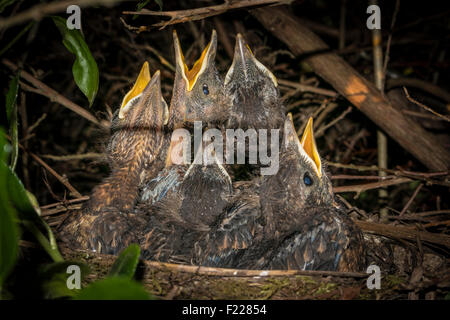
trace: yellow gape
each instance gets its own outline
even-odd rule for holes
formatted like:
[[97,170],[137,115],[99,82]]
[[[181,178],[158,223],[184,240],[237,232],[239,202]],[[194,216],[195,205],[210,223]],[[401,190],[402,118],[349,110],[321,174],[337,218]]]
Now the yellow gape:
[[199,59],[194,63],[194,64],[190,71],[187,65],[186,65],[184,56],[177,36],[176,31],[174,31],[174,37],[176,45],[177,58],[176,56],[177,63],[182,71],[182,75],[186,83],[186,91],[191,91],[195,84],[199,76],[203,73],[206,68],[208,64],[208,58],[209,58],[208,54],[211,47],[211,43],[216,36],[216,34],[214,30],[210,41],[206,47],[203,51]]
[[131,90],[127,93],[123,99],[120,109],[119,115],[119,119],[123,119],[125,114],[129,108],[133,99],[137,98],[143,91],[149,82],[151,78],[150,74],[149,65],[147,61],[143,65],[140,72],[138,77],[134,85]]
[[320,157],[318,153],[314,137],[313,128],[313,119],[314,118],[310,117],[307,124],[301,139],[301,144],[303,148],[306,153],[313,161],[316,167],[316,170],[319,177],[321,177],[322,174],[321,169],[321,162]]

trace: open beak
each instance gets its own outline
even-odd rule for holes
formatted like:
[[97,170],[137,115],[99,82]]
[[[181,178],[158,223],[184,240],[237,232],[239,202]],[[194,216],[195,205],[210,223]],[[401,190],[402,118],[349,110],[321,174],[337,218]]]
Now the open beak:
[[250,77],[261,73],[271,79],[275,87],[279,86],[278,85],[276,78],[263,64],[256,59],[248,45],[242,35],[238,34],[236,38],[236,42],[234,51],[234,55],[232,64],[226,75],[225,82],[225,86],[229,83],[234,79],[240,79],[240,81],[248,81],[252,79]]
[[301,144],[303,148],[307,154],[314,162],[315,163],[317,172],[320,178],[322,174],[321,169],[321,162],[319,154],[317,148],[314,136],[313,127],[313,119],[314,118],[310,117],[301,139]]
[[124,119],[125,114],[133,103],[134,100],[138,98],[146,87],[149,82],[151,78],[150,74],[149,65],[146,60],[143,65],[136,81],[134,85],[131,90],[127,93],[123,99],[120,109],[119,114],[119,119]]
[[160,70],[156,71],[154,75],[150,79],[150,75],[148,62],[145,62],[133,87],[127,94],[123,100],[119,113],[119,119],[126,119],[127,122],[131,124],[136,124],[139,118],[141,120],[140,124],[160,129],[167,123],[169,115],[168,107],[162,95],[161,88]]
[[173,32],[176,59],[177,67],[177,71],[180,70],[182,77],[186,84],[186,91],[191,91],[195,85],[200,75],[206,70],[208,65],[214,62],[215,57],[217,48],[217,35],[215,30],[213,30],[210,41],[206,47],[203,51],[200,57],[194,64],[190,70],[187,66],[185,60],[180,44],[176,31]]
[[304,156],[310,163],[313,168],[315,169],[316,173],[319,178],[322,176],[322,169],[320,157],[317,149],[314,137],[313,128],[313,119],[311,116],[308,122],[304,132],[301,141],[298,137],[294,125],[292,115],[293,114],[289,113],[285,121],[284,128],[284,142],[286,147],[292,145],[296,147],[300,155]]

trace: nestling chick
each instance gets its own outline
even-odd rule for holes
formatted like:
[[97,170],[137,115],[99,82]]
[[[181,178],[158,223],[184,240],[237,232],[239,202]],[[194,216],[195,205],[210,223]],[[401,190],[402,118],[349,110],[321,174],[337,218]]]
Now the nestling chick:
[[225,87],[226,93],[232,100],[231,108],[229,112],[229,119],[226,124],[227,128],[241,128],[245,130],[248,128],[261,129],[265,129],[280,128],[283,124],[285,117],[285,108],[281,102],[278,90],[278,84],[274,75],[263,65],[254,56],[241,34],[237,34],[234,55],[232,64],[227,73],[225,79]]
[[89,200],[80,214],[73,214],[63,226],[63,233],[71,234],[73,240],[83,248],[88,248],[100,252],[114,254],[135,240],[131,225],[141,223],[134,212],[143,173],[150,167],[162,148],[163,138],[162,128],[168,117],[167,105],[162,97],[160,85],[160,74],[158,70],[151,79],[147,61],[143,66],[134,86],[125,97],[119,111],[115,116],[111,127],[112,133],[108,146],[107,154],[111,168],[111,175],[100,184],[94,188]]
[[232,205],[225,212],[221,220],[197,245],[195,260],[202,265],[254,269],[285,269],[359,271],[364,265],[364,253],[361,232],[345,214],[344,210],[335,202],[330,181],[326,174],[316,147],[312,127],[312,119],[310,119],[300,142],[298,138],[290,114],[284,125],[284,137],[281,151],[279,171],[275,175],[265,176],[261,179],[259,188],[251,187],[240,196],[234,195],[231,201]]

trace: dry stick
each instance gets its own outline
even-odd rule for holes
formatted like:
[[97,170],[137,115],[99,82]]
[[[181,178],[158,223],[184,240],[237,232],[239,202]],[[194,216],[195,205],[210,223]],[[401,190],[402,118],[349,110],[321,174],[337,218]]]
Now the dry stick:
[[285,277],[301,275],[308,276],[326,276],[339,277],[362,278],[369,276],[365,273],[353,272],[321,271],[305,270],[258,270],[238,269],[220,268],[196,266],[176,264],[158,262],[154,261],[143,261],[146,265],[162,269],[167,269],[179,272],[193,273],[203,275],[208,275],[226,277],[253,277],[257,278],[268,277],[283,276]]
[[[38,88],[32,91],[47,97],[52,101],[60,104],[83,117],[88,120],[101,127],[107,128],[107,126],[100,122],[89,112],[80,106],[74,103],[40,81],[27,72],[22,70],[20,73],[20,77],[26,80]],[[15,73],[19,68],[15,64],[10,61],[6,59],[2,59],[2,63],[9,68]]]
[[445,246],[450,248],[450,236],[443,234],[438,234],[422,231],[417,230],[413,227],[394,226],[386,224],[382,224],[365,221],[356,220],[355,223],[360,227],[362,231],[392,238],[398,238],[412,241],[416,241],[417,237],[424,241],[431,243]]
[[57,1],[49,3],[45,3],[37,5],[31,8],[16,15],[12,16],[8,18],[0,18],[0,30],[22,23],[29,20],[39,20],[48,15],[63,11],[65,12],[70,5],[77,5],[81,7],[85,7],[99,5],[106,5],[104,6],[112,5],[117,2],[124,1],[122,0],[70,0],[66,1]]
[[404,207],[401,211],[399,215],[402,216],[406,211],[409,207],[419,192],[423,186],[423,183],[421,183],[416,189],[413,194]]
[[69,204],[72,204],[89,200],[90,197],[88,196],[84,196],[74,199],[63,201],[58,202],[46,205],[40,207],[41,210],[46,210],[54,207],[61,206]]
[[432,134],[426,131],[416,122],[402,114],[398,109],[394,108],[388,100],[381,95],[374,85],[369,82],[363,77],[338,55],[329,52],[328,46],[318,37],[302,24],[301,20],[282,8],[263,8],[251,10],[252,14],[262,23],[264,27],[285,43],[295,55],[322,53],[308,56],[307,61],[318,74],[361,111],[366,115],[403,147],[431,170],[444,171],[448,169],[450,162],[450,152],[440,144]]
[[104,156],[104,154],[100,153],[86,153],[84,154],[77,154],[61,156],[49,155],[41,155],[42,158],[47,158],[56,161],[69,161],[76,160],[93,159],[100,158]]
[[450,122],[450,118],[444,115],[438,113],[432,109],[425,105],[410,97],[408,90],[407,91],[406,87],[403,87],[406,97],[408,100],[417,105],[430,112],[446,121]]
[[317,137],[318,137],[322,136],[327,129],[333,126],[338,122],[342,120],[352,109],[352,106],[349,106],[346,110],[337,117],[331,121],[327,124],[320,127],[315,135]]
[[386,84],[387,91],[396,87],[402,87],[404,86],[417,88],[433,95],[443,100],[448,103],[450,103],[450,93],[442,88],[435,85],[431,83],[424,81],[420,79],[410,78],[398,78],[394,79],[387,79]]
[[433,227],[443,225],[447,226],[450,225],[450,220],[446,220],[448,221],[443,221],[431,222],[424,225],[422,226],[426,228]]
[[356,192],[355,199],[359,196],[360,193],[368,190],[380,188],[404,183],[414,181],[408,178],[401,177],[401,178],[390,179],[385,181],[376,182],[358,185],[340,186],[333,188],[334,192],[338,193],[351,192]]
[[37,162],[53,175],[53,176],[65,186],[66,186],[73,196],[78,197],[82,197],[82,195],[70,184],[66,178],[64,178],[60,175],[53,169],[40,158],[36,155],[34,153],[30,152],[25,149],[19,144],[20,147],[25,151]]
[[338,96],[338,93],[334,91],[315,87],[313,86],[306,85],[295,82],[290,81],[281,79],[277,79],[278,83],[285,86],[298,89],[301,92],[313,92],[322,95],[329,96],[334,98]]
[[153,24],[153,26],[159,26],[163,29],[169,25],[191,21],[201,20],[205,18],[222,14],[230,10],[237,9],[243,9],[241,8],[269,5],[273,6],[276,5],[289,4],[294,0],[242,0],[233,2],[227,1],[222,4],[193,9],[172,11],[152,11],[147,9],[143,9],[140,11],[124,11],[122,14],[162,16],[170,17],[170,20]]
[[[82,195],[69,183],[67,179],[64,178],[60,175],[53,169],[41,159],[36,155],[25,148],[22,144],[18,143],[19,148],[20,148],[27,153],[37,162],[46,169],[58,180],[65,186],[66,186],[73,195],[77,197],[82,197]],[[9,136],[5,134],[5,135],[8,140],[12,140]]]
[[[58,207],[53,209],[48,209],[41,213],[41,216],[48,216],[57,214],[63,212],[69,211],[79,210],[82,208],[82,204],[74,204],[76,205],[71,205],[62,207]],[[61,222],[60,221],[56,222],[58,223],[50,224],[50,226],[57,225]]]
[[[373,29],[372,32],[373,58],[375,87],[379,89],[382,96],[384,96],[384,81],[382,49],[381,45],[382,41],[381,29]],[[377,149],[378,153],[377,156],[378,166],[381,168],[387,168],[388,158],[388,152],[387,137],[381,130],[377,130]],[[380,213],[381,220],[386,220],[388,213],[386,206],[385,208],[388,194],[386,188],[381,188],[378,192],[379,202],[381,206]],[[390,41],[388,41],[388,47],[386,50],[385,66],[387,66],[387,60]],[[378,5],[377,0],[371,0],[369,4]],[[387,174],[381,170],[378,173],[381,177]],[[396,14],[394,13],[394,20]]]

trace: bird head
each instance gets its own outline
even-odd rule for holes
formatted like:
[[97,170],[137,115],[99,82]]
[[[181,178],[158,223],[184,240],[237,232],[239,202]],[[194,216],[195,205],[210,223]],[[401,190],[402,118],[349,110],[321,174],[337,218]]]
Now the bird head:
[[164,133],[163,129],[168,120],[168,107],[162,96],[159,69],[151,78],[148,64],[146,61],[141,69],[136,81],[130,91],[126,94],[118,111],[114,116],[111,127],[112,135],[108,147],[108,156],[113,165],[122,165],[144,155],[148,155],[146,161],[152,162],[161,147]]
[[326,206],[332,204],[334,198],[331,183],[326,173],[316,146],[313,129],[313,121],[312,116],[309,120],[304,131],[301,139],[298,138],[293,122],[291,114],[285,119],[283,144],[281,149],[279,174],[284,185],[283,189],[289,193],[289,199],[293,199],[299,206]]
[[230,118],[228,124],[229,127],[238,127],[243,128],[247,127],[260,128],[277,128],[282,125],[284,117],[284,108],[281,103],[279,95],[277,79],[263,64],[256,59],[242,35],[238,34],[236,40],[233,61],[226,75],[224,84],[226,93],[232,101]]
[[170,110],[170,116],[169,125],[174,128],[180,127],[182,123],[198,121],[212,122],[219,121],[225,117],[224,113],[226,101],[223,90],[223,81],[220,77],[215,65],[215,59],[217,47],[217,38],[216,31],[213,30],[210,41],[190,70],[186,63],[176,31],[173,34],[175,51],[176,67],[176,71]]

